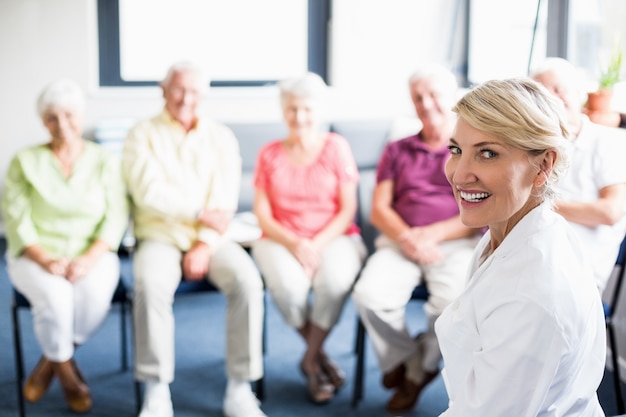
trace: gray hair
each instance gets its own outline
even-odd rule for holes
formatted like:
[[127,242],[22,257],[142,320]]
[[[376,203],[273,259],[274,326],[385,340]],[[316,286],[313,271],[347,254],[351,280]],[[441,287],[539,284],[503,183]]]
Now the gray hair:
[[534,79],[541,75],[548,73],[552,73],[570,89],[575,92],[577,97],[581,103],[585,100],[586,93],[583,87],[585,84],[585,79],[582,72],[570,62],[563,58],[557,57],[548,57],[537,65],[530,71],[529,76]]
[[447,93],[452,95],[456,94],[458,87],[458,83],[455,75],[446,67],[440,64],[434,63],[427,63],[416,69],[410,76],[408,80],[410,87],[416,82],[426,78],[433,78],[442,83],[440,84],[443,93]]
[[82,115],[85,109],[85,98],[82,90],[77,83],[69,79],[61,79],[48,84],[42,91],[37,100],[37,109],[39,116],[43,119],[46,112],[52,108],[57,107],[74,111]]
[[509,145],[527,152],[530,156],[539,155],[548,150],[554,150],[557,154],[555,164],[543,188],[542,199],[551,200],[555,195],[554,185],[567,169],[568,162],[566,149],[568,132],[562,103],[551,94],[539,83],[527,78],[514,78],[505,80],[493,80],[485,82],[466,93],[453,108],[460,118],[474,128],[482,132],[499,138]]
[[187,71],[192,72],[198,75],[201,81],[201,86],[204,91],[209,87],[210,79],[203,68],[194,62],[185,60],[183,61],[179,61],[173,64],[169,67],[165,77],[161,82],[161,86],[168,86],[173,76],[178,73]]
[[298,77],[285,79],[279,82],[278,86],[280,93],[281,104],[284,106],[286,98],[290,96],[319,99],[324,98],[326,95],[328,88],[325,82],[318,74],[312,72],[308,72],[303,75]]

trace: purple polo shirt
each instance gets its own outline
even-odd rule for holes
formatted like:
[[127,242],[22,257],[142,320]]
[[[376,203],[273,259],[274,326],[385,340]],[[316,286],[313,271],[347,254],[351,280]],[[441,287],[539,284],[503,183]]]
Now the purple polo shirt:
[[377,167],[377,182],[392,180],[394,186],[392,207],[409,226],[424,226],[456,216],[460,212],[451,187],[445,176],[444,166],[450,154],[447,145],[436,151],[432,151],[423,144],[419,134],[387,144]]

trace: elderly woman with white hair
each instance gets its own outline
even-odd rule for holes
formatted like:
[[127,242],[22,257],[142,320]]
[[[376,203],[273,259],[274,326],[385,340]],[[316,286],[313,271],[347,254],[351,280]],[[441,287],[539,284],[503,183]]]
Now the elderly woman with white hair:
[[[294,327],[306,343],[306,350],[300,364],[300,369],[307,379],[309,396],[314,403],[327,403],[345,382],[345,374],[328,356],[322,346],[337,321],[364,259],[365,249],[355,219],[357,205],[356,194],[358,175],[357,167],[347,140],[336,133],[330,133],[322,129],[322,114],[327,87],[319,75],[308,73],[300,77],[284,80],[279,83],[283,115],[288,131],[287,137],[269,143],[260,150],[256,163],[254,209],[264,236],[253,245],[253,254],[265,279],[266,285],[287,323]],[[314,300],[309,305],[309,295],[312,291]]]
[[73,358],[76,347],[86,342],[102,323],[110,307],[111,299],[119,280],[119,260],[116,252],[128,221],[128,204],[119,160],[94,143],[82,138],[82,122],[84,114],[84,99],[82,91],[72,80],[59,80],[48,85],[40,94],[37,104],[39,115],[50,136],[49,141],[23,149],[16,154],[10,163],[1,202],[8,244],[7,259],[9,276],[14,287],[26,297],[32,306],[35,335],[44,354],[23,386],[24,398],[35,403],[43,396],[55,376],[59,379],[68,405],[75,412],[88,412],[92,405],[89,389]]

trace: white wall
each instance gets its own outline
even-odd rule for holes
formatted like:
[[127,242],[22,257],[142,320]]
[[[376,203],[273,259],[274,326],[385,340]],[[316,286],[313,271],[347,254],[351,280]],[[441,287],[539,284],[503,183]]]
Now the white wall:
[[[0,0],[0,148],[0,177],[4,177],[10,159],[17,150],[27,145],[45,141],[47,136],[35,111],[35,102],[38,94],[48,82],[61,77],[68,77],[77,81],[88,92],[86,130],[91,130],[96,122],[107,119],[124,118],[140,119],[149,116],[160,110],[162,103],[159,88],[98,88],[97,25],[96,0]],[[412,115],[412,110],[405,89],[406,84],[403,78],[394,88],[378,89],[372,95],[372,86],[357,86],[354,94],[340,86],[333,87],[330,113],[331,117],[353,119],[391,117],[395,115]],[[204,102],[204,109],[215,118],[224,122],[280,120],[277,94],[274,87],[256,88],[213,88]],[[0,191],[4,182],[0,179]]]

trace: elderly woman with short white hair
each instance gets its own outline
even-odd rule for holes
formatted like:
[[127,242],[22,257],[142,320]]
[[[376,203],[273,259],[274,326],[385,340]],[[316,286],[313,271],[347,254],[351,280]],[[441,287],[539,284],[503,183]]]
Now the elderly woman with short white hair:
[[23,148],[13,157],[7,172],[1,203],[8,245],[7,260],[9,276],[14,287],[27,298],[32,307],[35,334],[43,355],[23,386],[24,398],[34,403],[44,395],[55,376],[59,379],[68,405],[73,412],[88,412],[92,406],[90,391],[73,358],[76,347],[86,342],[99,327],[108,313],[112,297],[119,280],[120,267],[117,250],[128,221],[128,203],[119,160],[98,145],[83,138],[84,96],[76,83],[69,80],[60,80],[47,85],[40,95],[37,104],[39,115],[50,136],[47,142]]
[[[358,172],[349,144],[342,136],[324,130],[322,113],[325,109],[326,85],[317,74],[307,73],[300,77],[283,80],[279,85],[283,115],[288,132],[286,137],[271,142],[260,150],[256,163],[254,209],[264,236],[253,245],[253,253],[270,292],[287,323],[296,329],[307,345],[299,368],[307,379],[308,393],[314,403],[327,403],[345,382],[345,374],[328,356],[323,347],[328,336],[338,319],[362,264],[365,252],[359,229],[355,223]],[[311,292],[314,300],[309,304]]]

